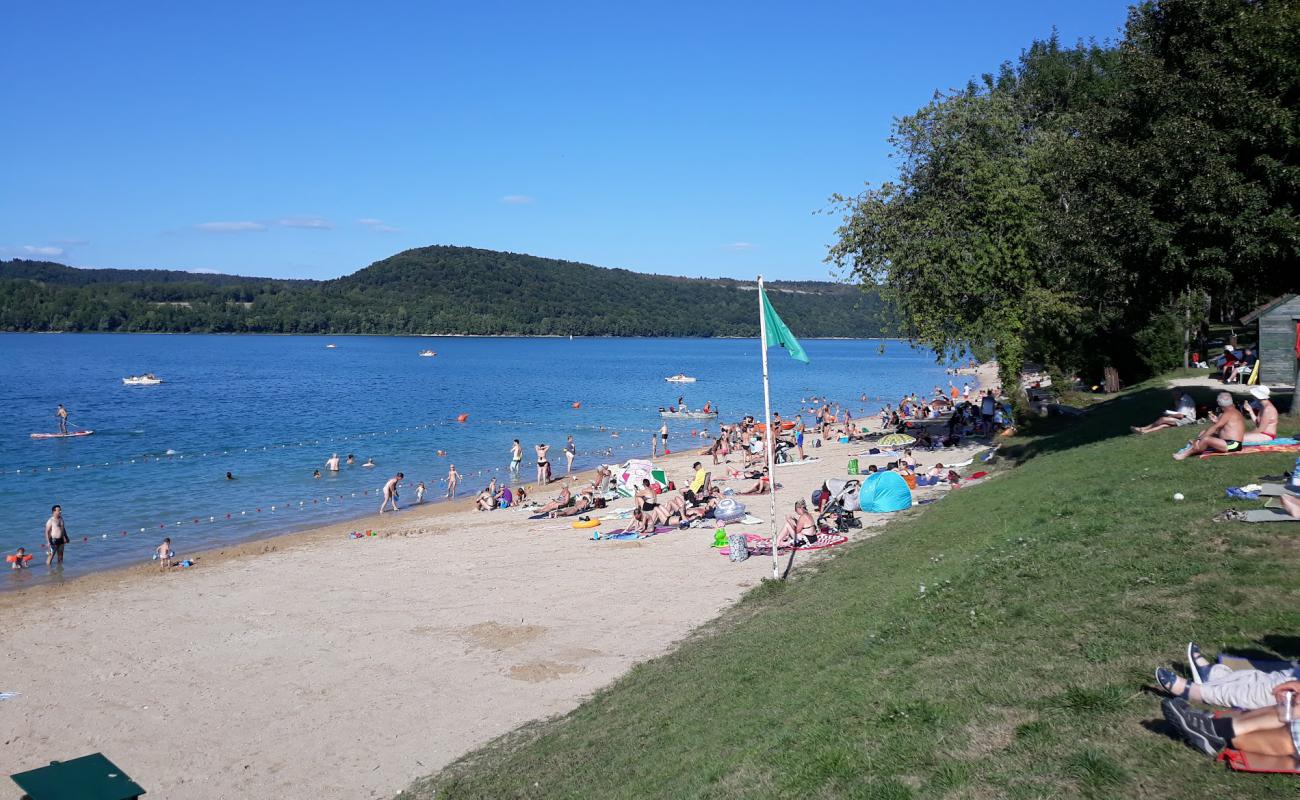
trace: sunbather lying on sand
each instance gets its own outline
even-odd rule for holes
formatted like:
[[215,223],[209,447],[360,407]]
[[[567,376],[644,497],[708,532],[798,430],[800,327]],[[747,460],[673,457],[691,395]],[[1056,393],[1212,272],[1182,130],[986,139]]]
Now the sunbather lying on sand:
[[537,509],[537,513],[549,513],[568,506],[573,502],[572,496],[568,486],[564,486],[556,498]]
[[552,517],[558,517],[577,516],[591,510],[595,507],[594,499],[591,488],[581,490],[570,506],[551,512]]

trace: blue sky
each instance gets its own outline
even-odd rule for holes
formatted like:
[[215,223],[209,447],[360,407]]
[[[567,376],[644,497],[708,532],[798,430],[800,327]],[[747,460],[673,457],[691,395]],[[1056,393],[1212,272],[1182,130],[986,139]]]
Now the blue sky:
[[0,257],[48,258],[79,266],[178,268],[283,277],[334,278],[401,250],[428,244],[471,245],[665,274],[822,279],[836,218],[816,214],[833,192],[851,193],[893,174],[886,141],[892,119],[924,104],[935,90],[961,86],[1057,28],[1063,40],[1117,38],[1127,13],[1125,2],[1036,0],[973,3],[825,2],[573,3],[11,3],[0,58],[0,93],[7,115],[0,134]]

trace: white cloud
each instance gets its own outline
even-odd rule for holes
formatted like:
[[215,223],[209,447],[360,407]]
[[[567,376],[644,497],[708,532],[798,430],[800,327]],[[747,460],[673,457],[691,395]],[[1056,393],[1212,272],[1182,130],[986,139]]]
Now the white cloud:
[[534,204],[535,198],[529,195],[513,194],[502,197],[500,202],[504,204],[515,205]]
[[22,249],[26,254],[45,256],[59,256],[63,255],[65,251],[63,247],[25,245]]
[[325,219],[320,217],[293,217],[279,220],[278,224],[283,227],[304,229],[321,230],[329,230],[333,228],[332,223]]
[[55,244],[72,247],[79,246],[84,246],[90,244],[89,240],[79,239],[61,239],[59,240],[54,240]]
[[259,232],[267,230],[267,226],[259,222],[247,221],[232,221],[230,222],[207,222],[196,225],[197,229],[204,232],[213,233]]
[[357,223],[375,232],[386,233],[394,233],[400,231],[396,227],[386,224],[382,220],[375,218],[362,218],[357,220]]
[[757,245],[747,242],[735,242],[725,245],[725,248],[734,251],[746,251],[756,249]]

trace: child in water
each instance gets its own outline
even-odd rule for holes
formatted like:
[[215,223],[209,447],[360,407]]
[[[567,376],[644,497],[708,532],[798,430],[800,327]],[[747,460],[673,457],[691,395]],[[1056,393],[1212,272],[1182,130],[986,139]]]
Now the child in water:
[[423,500],[426,491],[426,487],[423,481],[418,483],[416,490],[416,500],[417,504],[421,504]]
[[368,458],[361,466],[367,468],[375,467],[376,465],[372,458]]
[[11,569],[16,570],[27,568],[28,557],[24,547],[19,547],[13,557]]

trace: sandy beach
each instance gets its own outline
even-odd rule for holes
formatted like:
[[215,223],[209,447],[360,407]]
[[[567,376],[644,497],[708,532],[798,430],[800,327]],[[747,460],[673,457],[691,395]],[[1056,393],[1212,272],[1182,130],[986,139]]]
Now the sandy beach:
[[[368,518],[201,554],[196,567],[162,573],[148,565],[0,595],[0,611],[6,621],[6,647],[0,657],[0,690],[22,693],[0,705],[0,759],[6,774],[101,750],[155,796],[171,798],[345,798],[393,796],[411,780],[528,721],[566,712],[638,662],[660,655],[772,572],[770,557],[734,564],[710,549],[713,528],[673,532],[638,541],[597,541],[565,520],[529,520],[522,510],[475,512],[468,500]],[[832,442],[807,454],[820,462],[778,468],[780,515],[830,477],[845,477],[845,462],[867,446]],[[655,460],[680,487],[689,480],[693,460],[710,461],[693,449]],[[972,446],[918,457],[922,463],[963,460],[983,448]],[[879,532],[884,515],[863,515],[864,529],[851,532],[849,547]],[[759,518],[769,519],[768,497],[739,497]],[[798,555],[795,565],[834,555],[835,549]],[[348,531],[373,528],[379,536],[349,540]],[[724,485],[743,490],[754,481],[734,478]],[[861,465],[886,463],[888,456],[864,457]],[[768,534],[767,524],[742,529]],[[923,488],[918,499],[942,493]]]

